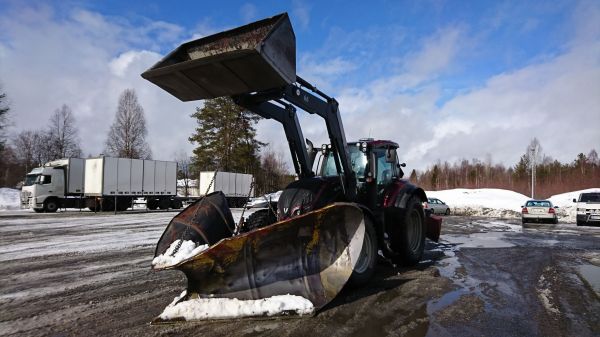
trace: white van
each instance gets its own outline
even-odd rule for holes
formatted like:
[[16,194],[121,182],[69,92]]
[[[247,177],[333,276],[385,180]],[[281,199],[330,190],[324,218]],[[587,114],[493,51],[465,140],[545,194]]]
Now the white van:
[[576,218],[577,224],[578,226],[591,224],[600,225],[600,192],[586,192],[579,195],[578,199],[573,199],[573,202],[577,203],[576,210],[577,211]]

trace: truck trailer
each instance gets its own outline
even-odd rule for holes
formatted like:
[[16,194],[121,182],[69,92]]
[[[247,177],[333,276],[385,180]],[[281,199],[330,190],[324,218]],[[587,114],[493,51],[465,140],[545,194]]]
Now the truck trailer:
[[253,197],[253,191],[250,190],[253,178],[251,174],[215,171],[204,171],[199,173],[198,190],[201,196],[212,193],[216,191],[221,191],[225,196],[228,203],[229,207],[243,207],[248,200],[249,197]]
[[132,207],[133,200],[139,198],[145,199],[149,209],[156,209],[181,208],[181,201],[176,198],[176,182],[177,166],[175,162],[108,157],[103,156],[96,158],[72,158],[56,160],[46,163],[43,167],[35,168],[26,176],[21,194],[21,203],[24,208],[31,208],[36,212],[55,212],[60,208],[88,208],[94,211],[122,211]]

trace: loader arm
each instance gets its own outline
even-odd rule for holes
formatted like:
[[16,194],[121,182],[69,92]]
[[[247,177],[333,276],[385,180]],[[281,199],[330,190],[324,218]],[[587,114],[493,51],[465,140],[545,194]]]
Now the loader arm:
[[306,148],[302,131],[297,118],[296,111],[297,107],[311,114],[315,114],[324,119],[333,153],[335,153],[334,160],[347,200],[354,200],[356,196],[356,178],[351,166],[348,147],[337,101],[323,93],[298,75],[295,83],[288,84],[280,89],[271,90],[249,94],[244,94],[233,97],[234,101],[241,106],[267,119],[274,119],[282,124],[287,138],[296,172],[300,178],[311,177],[315,175],[311,170],[311,161]]

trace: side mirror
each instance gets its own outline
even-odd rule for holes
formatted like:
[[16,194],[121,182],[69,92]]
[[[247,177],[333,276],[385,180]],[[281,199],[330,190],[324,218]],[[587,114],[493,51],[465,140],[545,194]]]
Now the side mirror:
[[554,206],[555,209],[558,209],[560,207],[558,206]]
[[575,198],[571,200],[574,202],[575,204],[577,202]]

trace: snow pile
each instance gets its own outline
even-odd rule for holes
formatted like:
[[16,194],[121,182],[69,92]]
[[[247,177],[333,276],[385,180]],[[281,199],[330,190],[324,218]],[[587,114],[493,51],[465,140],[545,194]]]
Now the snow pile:
[[314,311],[314,306],[310,301],[300,296],[290,295],[279,295],[267,298],[256,300],[244,300],[224,298],[200,298],[179,302],[186,294],[185,290],[180,296],[175,298],[173,302],[166,307],[159,317],[164,320],[178,319],[193,320],[222,319],[226,319],[246,317],[258,317],[293,314],[301,315],[311,315]]
[[0,188],[0,210],[4,210],[19,209],[20,207],[20,191],[16,189],[6,188]]
[[277,202],[282,193],[282,191],[279,191],[272,193],[251,199],[247,206],[249,208],[260,208],[267,207],[269,201],[273,202]]
[[600,192],[600,188],[592,188],[588,189],[560,194],[552,196],[548,199],[552,202],[552,204],[559,207],[557,211],[558,216],[566,221],[571,222],[576,222],[576,206],[577,204],[573,202],[573,199],[578,199],[580,193],[593,192]]
[[521,207],[529,198],[522,194],[512,191],[500,189],[486,189],[457,189],[437,191],[430,191],[426,192],[428,197],[434,197],[442,200],[451,208],[452,214],[499,217],[520,217]]
[[[200,253],[208,248],[208,244],[201,245],[197,245],[195,242],[188,240],[183,241],[179,240],[175,240],[163,254],[158,256],[153,259],[152,264],[153,268],[157,269],[162,268],[173,266],[179,263]],[[175,254],[173,255],[174,251],[180,242],[181,242],[181,245]]]
[[[428,197],[434,197],[442,200],[450,207],[453,214],[498,217],[520,217],[521,211],[521,206],[525,204],[529,197],[513,191],[500,189],[451,189],[453,190],[431,191],[426,192]],[[589,192],[600,192],[600,188],[593,188],[565,193],[552,196],[548,199],[556,206],[560,206],[557,210],[557,214],[560,220],[564,222],[575,222],[576,214],[576,203],[573,203],[572,199],[577,199],[580,193]]]

